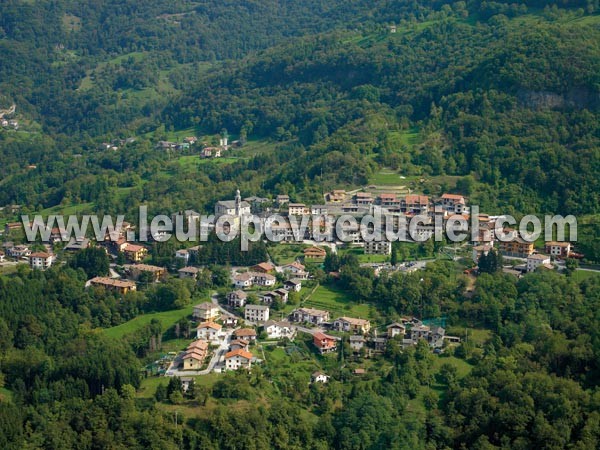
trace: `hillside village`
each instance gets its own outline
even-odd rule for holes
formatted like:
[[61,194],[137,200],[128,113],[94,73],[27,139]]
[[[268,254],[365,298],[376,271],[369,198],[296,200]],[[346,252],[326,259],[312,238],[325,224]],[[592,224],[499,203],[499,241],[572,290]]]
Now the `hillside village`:
[[[461,343],[461,337],[447,335],[444,328],[437,323],[414,317],[402,317],[391,323],[374,323],[367,317],[338,316],[327,310],[300,304],[318,286],[308,267],[319,267],[329,254],[358,249],[365,257],[378,256],[380,263],[362,263],[374,269],[376,275],[384,271],[415,272],[428,262],[391,263],[393,247],[389,241],[364,242],[358,230],[351,230],[351,242],[316,242],[308,226],[305,236],[298,236],[289,222],[274,226],[274,233],[281,241],[274,246],[285,248],[302,242],[302,252],[291,261],[278,264],[271,258],[246,267],[230,267],[230,290],[212,294],[210,301],[195,305],[192,318],[196,333],[187,347],[161,362],[164,375],[182,377],[184,384],[190,377],[231,370],[248,369],[263,362],[264,354],[263,346],[279,342],[294,342],[300,335],[309,337],[314,353],[321,355],[342,352],[344,340],[352,354],[370,357],[384,354],[391,339],[404,349],[425,341],[433,353],[443,353],[445,348]],[[46,270],[66,256],[96,245],[105,250],[114,260],[109,276],[98,276],[88,280],[86,286],[124,296],[149,283],[161,283],[173,277],[196,282],[206,268],[195,263],[204,249],[202,244],[177,249],[173,257],[175,265],[166,267],[149,264],[148,244],[128,241],[129,232],[136,230],[132,224],[125,223],[116,242],[107,237],[102,243],[90,239],[72,240],[64,244],[66,230],[52,229],[50,241],[35,249],[26,244],[16,244],[8,238],[21,230],[21,223],[6,223],[0,262],[27,262],[32,270]],[[275,212],[290,218],[308,216],[310,220],[321,215],[340,216],[346,214],[359,218],[376,210],[395,217],[422,215],[429,219],[418,226],[419,236],[431,238],[436,217],[446,221],[458,215],[468,219],[470,214],[468,199],[461,195],[445,194],[438,198],[409,193],[381,192],[369,188],[351,192],[336,190],[324,194],[322,204],[310,205],[293,201],[284,193],[272,199],[253,196],[242,199],[239,190],[233,200],[222,200],[215,204],[214,213],[217,218],[224,215],[236,217],[252,213],[263,219]],[[496,248],[512,264],[503,268],[504,272],[517,276],[543,269],[552,270],[563,265],[566,258],[579,257],[568,242],[547,242],[539,252],[533,243],[523,241],[513,229],[513,240],[506,242],[495,242],[493,230],[496,217],[479,214],[481,229],[477,239],[458,248],[474,267],[464,271],[471,276],[476,273],[478,260]],[[316,371],[311,378],[313,382],[327,382],[329,375]],[[188,221],[200,220],[200,213],[188,209],[184,214]],[[334,278],[340,274],[329,273]],[[222,139],[221,146],[228,146]]]

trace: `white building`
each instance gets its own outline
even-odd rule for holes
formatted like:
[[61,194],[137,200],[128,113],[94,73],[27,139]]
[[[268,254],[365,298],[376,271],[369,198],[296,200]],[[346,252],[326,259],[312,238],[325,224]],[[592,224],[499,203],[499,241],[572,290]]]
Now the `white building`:
[[245,307],[245,312],[244,314],[245,320],[255,322],[265,322],[269,320],[269,314],[270,308],[266,305],[248,305],[248,303]]
[[209,341],[218,341],[220,337],[221,325],[217,324],[213,322],[204,322],[197,327],[197,339]]
[[550,264],[550,256],[541,254],[532,254],[527,257],[527,272],[533,272],[539,267],[543,265]]
[[243,368],[250,369],[252,360],[253,357],[251,353],[243,349],[240,348],[229,352],[225,355],[225,366],[227,370],[238,370],[239,368]]
[[296,334],[296,327],[288,322],[283,322],[269,321],[264,324],[264,329],[267,334],[269,339],[280,339],[287,338],[293,340]]
[[181,250],[177,250],[175,254],[175,258],[180,259],[182,259],[185,263],[186,265],[189,261],[189,256],[190,258],[189,251],[186,249],[179,249]]
[[51,254],[44,252],[36,252],[29,255],[29,263],[31,268],[37,270],[45,270],[51,267],[54,258]]
[[312,383],[327,383],[329,380],[330,376],[327,375],[319,371],[315,371],[311,376],[311,379]]

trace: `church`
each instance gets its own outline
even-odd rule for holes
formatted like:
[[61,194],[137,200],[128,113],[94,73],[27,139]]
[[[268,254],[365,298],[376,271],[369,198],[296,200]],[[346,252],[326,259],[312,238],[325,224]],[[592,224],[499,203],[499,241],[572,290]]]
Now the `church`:
[[239,189],[236,192],[235,200],[230,200],[218,201],[215,206],[215,215],[216,219],[224,215],[239,217],[246,215],[250,215],[251,211],[251,207],[249,203],[241,200],[241,195]]

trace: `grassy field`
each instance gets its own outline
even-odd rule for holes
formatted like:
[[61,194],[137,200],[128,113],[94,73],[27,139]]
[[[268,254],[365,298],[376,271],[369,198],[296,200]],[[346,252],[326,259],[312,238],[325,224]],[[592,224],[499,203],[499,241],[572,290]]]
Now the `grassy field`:
[[357,258],[360,263],[380,263],[389,262],[391,256],[387,255],[380,255],[364,254],[364,250],[361,248],[350,248],[346,249],[340,249],[339,252],[340,256],[347,254],[354,254]]
[[120,339],[127,335],[132,333],[150,323],[152,319],[158,319],[165,330],[173,325],[182,318],[186,317],[192,314],[193,310],[193,306],[188,306],[188,307],[181,309],[141,315],[127,322],[117,326],[105,329],[104,332],[106,336],[116,339]]
[[293,262],[299,258],[304,258],[303,249],[308,247],[307,245],[299,244],[277,244],[269,247],[268,250],[269,254],[273,260],[277,265],[283,265],[288,264]]
[[371,318],[370,306],[366,304],[360,304],[353,301],[351,296],[346,292],[336,287],[320,285],[310,297],[304,302],[303,306],[330,311],[332,318],[339,316],[350,316],[360,318]]
[[584,270],[576,270],[572,275],[573,279],[579,282],[589,278],[596,277],[600,277],[600,272],[596,272]]

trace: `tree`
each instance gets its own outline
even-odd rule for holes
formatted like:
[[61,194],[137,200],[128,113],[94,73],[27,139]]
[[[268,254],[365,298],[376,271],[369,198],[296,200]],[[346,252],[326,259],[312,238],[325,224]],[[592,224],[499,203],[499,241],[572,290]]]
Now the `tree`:
[[479,272],[492,274],[498,272],[502,270],[503,260],[502,256],[498,250],[491,248],[486,255],[484,252],[480,257],[478,262]]
[[89,278],[108,275],[109,271],[109,259],[105,250],[99,247],[93,247],[85,249],[78,252],[73,260],[72,265],[75,268],[80,268],[84,270]]

